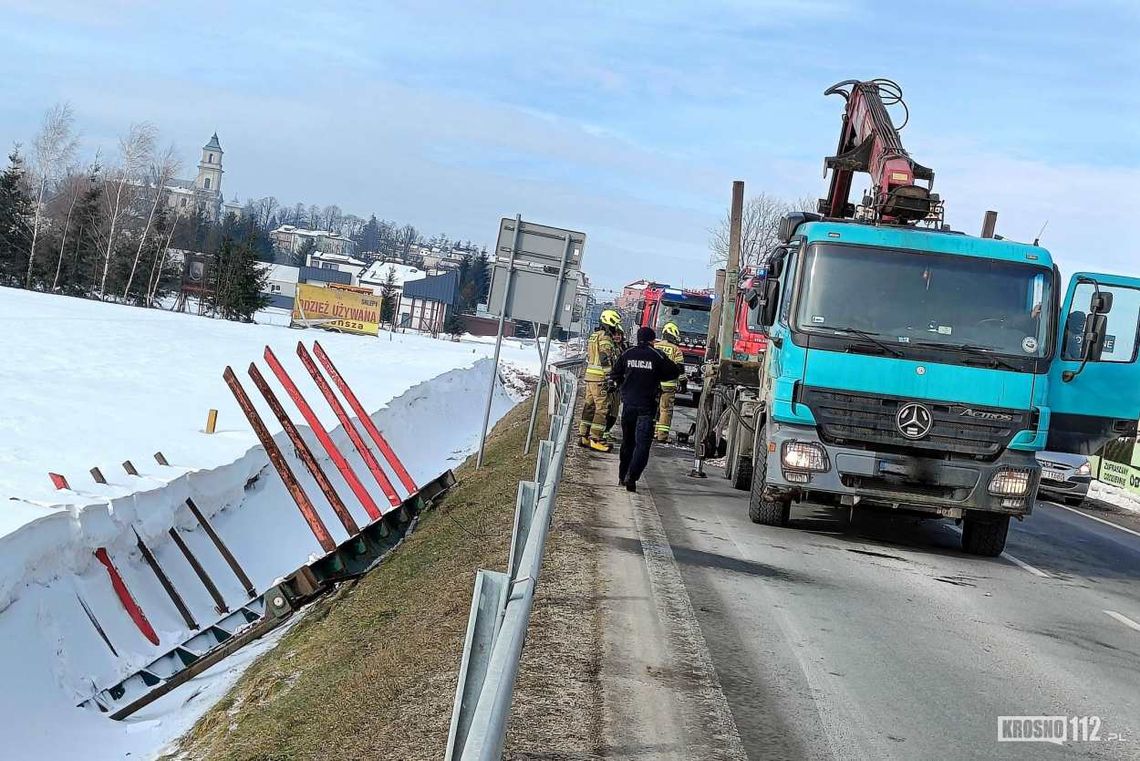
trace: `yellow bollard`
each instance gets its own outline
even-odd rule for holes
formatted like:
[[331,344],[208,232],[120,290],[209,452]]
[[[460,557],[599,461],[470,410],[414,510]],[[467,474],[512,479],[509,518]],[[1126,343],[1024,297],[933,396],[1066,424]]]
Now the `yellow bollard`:
[[216,409],[209,409],[208,414],[205,432],[212,435],[215,432],[218,413]]

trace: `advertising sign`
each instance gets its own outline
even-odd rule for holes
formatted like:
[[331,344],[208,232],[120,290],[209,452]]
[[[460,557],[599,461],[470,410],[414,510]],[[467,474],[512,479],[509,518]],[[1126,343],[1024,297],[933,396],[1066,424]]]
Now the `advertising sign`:
[[298,284],[292,315],[292,325],[308,327],[320,327],[329,330],[375,336],[379,330],[381,298],[372,294],[365,294],[343,289],[326,288],[307,284]]

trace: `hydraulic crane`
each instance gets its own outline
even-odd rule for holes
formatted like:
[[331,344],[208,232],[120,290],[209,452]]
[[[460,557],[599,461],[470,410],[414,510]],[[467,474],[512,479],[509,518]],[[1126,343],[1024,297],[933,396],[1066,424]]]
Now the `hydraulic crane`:
[[[873,184],[871,194],[864,199],[862,206],[875,222],[909,224],[939,216],[940,203],[937,195],[931,192],[934,171],[914,161],[903,147],[899,133],[909,116],[896,128],[886,107],[898,104],[907,112],[900,85],[888,79],[875,79],[870,81],[844,80],[827,89],[824,95],[839,94],[847,101],[836,155],[826,158],[825,166],[832,171],[828,197],[819,200],[819,212],[828,218],[851,218],[856,216],[856,208],[849,200],[854,173],[860,171],[870,173]],[[919,180],[927,181],[926,187],[915,184]]]

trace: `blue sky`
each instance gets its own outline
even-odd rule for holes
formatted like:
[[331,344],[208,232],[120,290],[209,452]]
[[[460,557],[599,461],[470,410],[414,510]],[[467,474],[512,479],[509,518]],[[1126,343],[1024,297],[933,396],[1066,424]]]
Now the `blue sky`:
[[588,232],[585,267],[597,284],[609,287],[643,276],[693,286],[709,282],[707,232],[723,213],[733,179],[743,179],[750,194],[763,191],[791,198],[823,194],[822,160],[835,146],[842,102],[821,92],[839,79],[888,76],[902,83],[912,115],[903,140],[917,161],[933,168],[953,226],[975,233],[986,208],[999,210],[999,233],[1030,241],[1048,220],[1043,240],[1066,270],[1091,267],[1136,274],[1138,248],[1121,224],[1140,203],[1140,4],[1129,2],[884,3],[831,0],[729,0],[699,3],[391,2],[268,3],[0,0],[0,69],[8,73],[0,106],[0,139],[29,143],[44,110],[59,100],[72,102],[87,150],[113,152],[116,138],[134,121],[151,120],[191,166],[202,143],[216,130],[225,150],[227,197],[276,196],[284,202],[336,203],[349,212],[411,222],[425,232],[491,243],[500,216],[513,215]]

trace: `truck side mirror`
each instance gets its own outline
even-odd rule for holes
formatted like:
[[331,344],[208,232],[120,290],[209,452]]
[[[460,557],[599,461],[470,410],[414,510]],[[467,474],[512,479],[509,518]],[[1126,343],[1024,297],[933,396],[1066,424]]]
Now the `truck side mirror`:
[[[1101,313],[1090,313],[1086,319],[1083,333],[1082,348],[1082,360],[1086,361],[1097,362],[1101,361],[1107,330],[1107,317]],[[1107,294],[1111,302],[1111,294]]]
[[760,301],[761,295],[755,287],[750,287],[746,292],[744,296],[744,300],[750,310],[755,309]]
[[1091,297],[1090,312],[1093,314],[1104,315],[1108,314],[1111,310],[1113,302],[1113,293],[1109,291],[1098,291]]
[[777,312],[779,299],[779,280],[770,279],[765,282],[765,291],[763,296],[758,298],[758,302],[760,306],[759,323],[762,327],[769,327],[774,324]]

